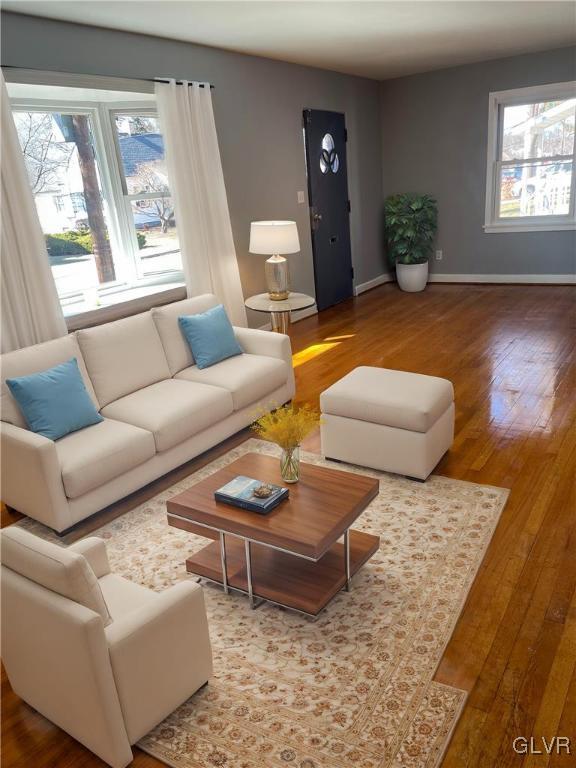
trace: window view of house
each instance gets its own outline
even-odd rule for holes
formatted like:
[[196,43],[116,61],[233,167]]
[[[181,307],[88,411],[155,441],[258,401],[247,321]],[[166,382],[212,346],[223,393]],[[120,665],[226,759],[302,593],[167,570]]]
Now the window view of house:
[[180,254],[172,201],[164,156],[164,146],[157,117],[138,114],[115,114],[114,119],[126,197],[129,203],[132,221],[138,236],[141,270],[143,274],[148,275],[168,270],[178,270],[181,266]]
[[180,252],[173,206],[165,164],[163,140],[156,116],[152,113],[127,110],[119,114],[104,103],[92,108],[50,110],[16,105],[14,112],[15,123],[47,248],[51,268],[64,313],[72,315],[154,292],[154,286],[180,284],[182,280]]
[[573,165],[576,98],[559,101],[547,101],[502,107],[502,126],[499,216],[505,218],[560,215],[569,215]]

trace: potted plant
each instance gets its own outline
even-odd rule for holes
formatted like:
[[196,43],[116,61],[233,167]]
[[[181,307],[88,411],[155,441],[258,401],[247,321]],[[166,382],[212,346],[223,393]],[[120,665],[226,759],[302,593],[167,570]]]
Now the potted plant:
[[287,483],[296,483],[299,479],[299,447],[304,438],[314,430],[320,422],[319,413],[309,404],[299,405],[289,404],[262,416],[255,423],[252,428],[260,438],[270,441],[278,445],[282,450],[280,462],[280,471],[283,481]]
[[390,196],[385,200],[385,232],[388,248],[388,256],[391,265],[395,265],[398,283],[402,290],[412,292],[424,290],[428,279],[428,262],[437,228],[437,208],[436,201],[428,195],[421,195],[404,193]]

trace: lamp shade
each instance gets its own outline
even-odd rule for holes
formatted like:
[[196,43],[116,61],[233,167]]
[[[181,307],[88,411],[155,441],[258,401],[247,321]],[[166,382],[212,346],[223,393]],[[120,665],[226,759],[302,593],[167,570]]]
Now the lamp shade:
[[277,255],[297,253],[300,249],[297,226],[295,221],[257,221],[251,223],[249,252],[256,254]]

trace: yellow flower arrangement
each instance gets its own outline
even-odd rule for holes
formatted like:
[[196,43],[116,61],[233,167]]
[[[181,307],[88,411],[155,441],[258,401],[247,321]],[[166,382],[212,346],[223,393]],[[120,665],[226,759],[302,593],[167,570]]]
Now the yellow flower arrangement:
[[309,404],[297,405],[289,404],[262,416],[251,426],[257,436],[262,439],[270,441],[278,445],[285,451],[290,451],[299,446],[304,439],[320,424],[320,413]]
[[282,448],[282,455],[280,459],[280,473],[284,482],[289,483],[298,482],[300,474],[299,447],[304,438],[314,430],[320,422],[320,414],[309,404],[299,405],[289,404],[260,417],[252,426],[258,437],[273,442]]

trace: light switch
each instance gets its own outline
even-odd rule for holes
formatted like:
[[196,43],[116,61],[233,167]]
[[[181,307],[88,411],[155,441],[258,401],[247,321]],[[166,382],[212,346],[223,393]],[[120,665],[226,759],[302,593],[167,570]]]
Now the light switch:
[[298,191],[297,194],[297,202],[300,204],[305,203],[305,195],[304,191]]

